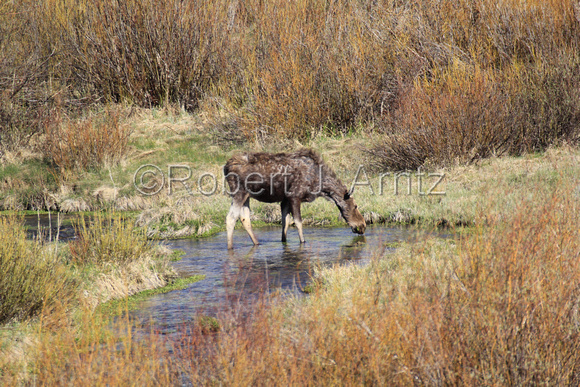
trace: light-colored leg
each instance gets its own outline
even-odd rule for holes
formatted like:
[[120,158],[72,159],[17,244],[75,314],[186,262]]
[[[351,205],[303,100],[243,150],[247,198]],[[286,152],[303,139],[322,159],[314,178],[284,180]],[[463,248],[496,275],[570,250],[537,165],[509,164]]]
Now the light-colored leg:
[[291,212],[289,202],[285,201],[284,200],[281,204],[282,222],[282,242],[286,242],[287,240],[287,232],[289,228],[291,220]]
[[235,226],[237,220],[240,216],[241,210],[241,206],[235,202],[235,199],[231,204],[230,210],[226,218],[227,242],[228,249],[233,249],[233,234]]
[[305,240],[303,234],[302,224],[302,220],[301,219],[299,220],[296,218],[294,218],[294,221],[299,234],[300,243],[305,243]]
[[300,207],[301,203],[297,201],[293,201],[291,205],[292,213],[294,220],[294,222],[299,234],[300,243],[305,243],[305,238],[304,240],[302,225],[301,212]]
[[240,215],[241,221],[243,225],[250,237],[254,244],[254,245],[258,245],[259,243],[253,232],[251,225],[250,217],[249,198],[244,202],[244,205],[242,206]]

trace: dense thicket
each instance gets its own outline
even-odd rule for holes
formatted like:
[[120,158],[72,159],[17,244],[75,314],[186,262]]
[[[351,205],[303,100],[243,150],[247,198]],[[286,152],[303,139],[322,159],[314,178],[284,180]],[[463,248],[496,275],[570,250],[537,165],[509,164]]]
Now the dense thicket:
[[50,122],[57,109],[70,110],[96,103],[125,102],[144,107],[177,104],[191,111],[200,108],[227,118],[224,127],[242,132],[248,139],[264,133],[304,139],[319,131],[337,133],[368,125],[385,134],[370,148],[383,168],[413,168],[429,161],[440,164],[455,161],[468,161],[493,154],[516,153],[541,149],[559,139],[576,140],[580,119],[580,6],[573,0],[440,0],[435,2],[423,0],[342,1],[314,0],[285,1],[231,0],[208,1],[98,0],[89,3],[85,0],[17,0],[0,4],[0,140],[4,150],[23,143]]

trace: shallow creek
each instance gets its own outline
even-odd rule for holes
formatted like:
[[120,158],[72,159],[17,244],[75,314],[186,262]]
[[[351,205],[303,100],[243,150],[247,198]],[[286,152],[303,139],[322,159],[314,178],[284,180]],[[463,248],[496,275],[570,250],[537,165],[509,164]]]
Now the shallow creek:
[[[236,230],[234,234],[234,251],[227,251],[225,232],[207,238],[171,240],[160,242],[171,248],[184,251],[183,259],[172,263],[180,276],[187,277],[199,274],[205,275],[205,279],[192,284],[185,289],[152,296],[139,304],[139,308],[131,313],[138,323],[145,325],[152,324],[155,331],[168,334],[179,331],[200,316],[217,316],[224,310],[235,313],[244,313],[248,304],[262,295],[277,291],[292,294],[301,295],[311,282],[315,269],[335,265],[368,263],[373,256],[385,249],[387,253],[394,250],[392,246],[398,242],[415,240],[434,234],[401,227],[390,228],[380,226],[368,227],[364,236],[354,235],[348,227],[336,228],[305,227],[304,232],[306,243],[301,245],[295,228],[289,229],[288,244],[280,243],[281,226],[254,229],[261,244],[254,247],[245,230]],[[24,216],[29,234],[32,238],[40,231],[44,238],[63,241],[74,239],[74,230],[69,221],[62,224],[64,218],[53,215],[50,219],[47,215]]]
[[310,282],[315,268],[331,266],[337,264],[365,264],[387,244],[412,240],[420,237],[417,231],[403,228],[369,227],[364,237],[353,234],[349,228],[304,228],[304,235],[307,242],[301,246],[295,228],[289,231],[289,243],[280,243],[281,227],[267,227],[254,230],[261,244],[254,247],[245,231],[237,229],[234,235],[234,251],[227,251],[225,233],[202,239],[173,240],[165,242],[170,248],[184,251],[184,257],[173,265],[181,276],[204,274],[206,279],[192,284],[186,289],[150,297],[140,304],[140,308],[133,314],[142,323],[152,322],[156,329],[166,333],[175,332],[201,314],[215,316],[226,306],[235,313],[243,313],[244,306],[264,293],[281,290],[287,293],[301,294]]
[[41,237],[41,239],[56,241],[55,240],[66,242],[75,238],[75,230],[71,223],[72,219],[77,219],[78,215],[53,214],[49,215],[45,213],[37,215],[24,215],[24,224],[27,230],[28,237],[31,238]]

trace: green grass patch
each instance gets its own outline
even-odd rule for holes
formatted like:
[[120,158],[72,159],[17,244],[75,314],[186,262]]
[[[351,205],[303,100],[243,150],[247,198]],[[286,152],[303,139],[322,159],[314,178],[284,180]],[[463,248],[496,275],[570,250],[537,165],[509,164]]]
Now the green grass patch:
[[395,249],[401,246],[402,243],[398,241],[394,241],[396,242],[387,242],[383,244],[384,247],[388,249]]
[[221,326],[219,320],[213,317],[209,316],[202,316],[198,318],[198,323],[202,332],[202,333],[207,334],[214,333],[218,332],[221,328]]
[[181,250],[172,250],[170,257],[170,261],[173,262],[177,262],[183,259],[185,252]]
[[99,305],[97,309],[97,312],[107,315],[114,316],[123,314],[125,312],[137,309],[139,303],[148,298],[155,295],[162,294],[177,290],[182,290],[186,288],[191,284],[199,281],[205,279],[205,275],[194,275],[194,276],[182,278],[177,278],[169,282],[166,286],[159,288],[146,290],[125,298],[111,300]]

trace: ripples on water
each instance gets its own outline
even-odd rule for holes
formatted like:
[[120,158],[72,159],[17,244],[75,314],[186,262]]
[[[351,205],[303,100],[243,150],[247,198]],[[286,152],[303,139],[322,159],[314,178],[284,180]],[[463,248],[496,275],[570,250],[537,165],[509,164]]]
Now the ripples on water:
[[184,251],[183,259],[173,264],[181,276],[204,274],[206,279],[190,285],[186,289],[153,296],[142,303],[133,315],[143,322],[153,319],[153,324],[161,331],[176,331],[180,325],[194,320],[200,314],[215,316],[225,305],[234,306],[237,302],[242,308],[248,299],[257,298],[265,292],[282,289],[287,292],[299,294],[308,283],[315,268],[329,266],[336,264],[364,264],[387,243],[405,241],[416,237],[418,232],[402,228],[369,227],[364,237],[351,233],[350,228],[305,228],[304,232],[306,244],[300,245],[296,230],[290,229],[287,245],[280,242],[281,227],[268,227],[254,230],[261,244],[254,247],[245,231],[237,229],[234,235],[234,251],[227,251],[225,233],[220,233],[210,238],[177,240],[166,242],[169,247]]
[[[142,302],[138,310],[133,312],[133,317],[143,324],[152,323],[156,330],[165,333],[177,332],[180,327],[196,319],[200,314],[214,316],[225,309],[241,309],[265,293],[279,290],[292,294],[301,294],[317,267],[327,267],[336,264],[363,264],[368,262],[372,256],[382,250],[385,244],[412,240],[418,237],[418,231],[405,228],[368,227],[364,236],[353,234],[349,228],[304,228],[304,235],[307,243],[300,245],[296,229],[289,229],[288,244],[281,243],[281,226],[258,228],[255,232],[261,244],[254,248],[245,230],[236,230],[234,236],[234,251],[227,251],[225,232],[208,238],[172,240],[164,242],[169,248],[181,250],[185,253],[180,261],[173,263],[180,276],[185,277],[201,274],[205,275],[205,279],[190,285],[185,289],[153,296]],[[69,221],[62,225],[64,217],[42,215],[32,215],[23,217],[30,236],[35,237],[39,230],[44,239],[74,240],[75,232]]]

